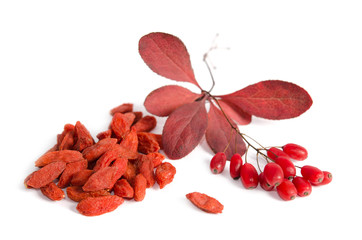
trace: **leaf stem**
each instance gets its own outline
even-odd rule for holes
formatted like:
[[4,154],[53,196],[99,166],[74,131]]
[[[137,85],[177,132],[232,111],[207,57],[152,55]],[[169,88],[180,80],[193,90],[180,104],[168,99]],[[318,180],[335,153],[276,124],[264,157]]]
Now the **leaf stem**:
[[208,53],[208,52],[204,54],[203,60],[205,63],[207,67],[212,81],[212,85],[209,91],[207,92],[210,93],[212,91],[215,85],[215,81],[212,73],[211,68],[207,61]]

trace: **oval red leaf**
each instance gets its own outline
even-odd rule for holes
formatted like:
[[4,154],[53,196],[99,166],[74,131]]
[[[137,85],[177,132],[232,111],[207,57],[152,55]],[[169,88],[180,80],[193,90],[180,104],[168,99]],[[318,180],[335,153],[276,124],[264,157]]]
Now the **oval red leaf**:
[[199,101],[195,101],[191,103],[186,104],[178,108],[170,114],[164,126],[162,136],[164,152],[171,159],[180,159],[188,154],[198,145],[202,138],[205,133],[208,124],[207,113],[205,107],[205,99]]
[[165,77],[176,81],[189,82],[194,84],[201,89],[196,80],[194,74],[191,64],[189,54],[185,46],[182,41],[178,38],[172,35],[164,33],[156,32],[145,35],[141,38],[139,42],[139,52],[141,56],[145,63],[149,66],[151,70],[160,75]]
[[265,81],[262,81],[230,94],[221,96],[224,100],[237,106],[252,115],[259,117],[276,120],[292,118],[300,115],[309,109],[313,102],[307,91],[295,84],[279,80],[269,80]]
[[[210,109],[208,115],[208,126],[205,134],[207,143],[214,153],[226,151],[225,152],[227,158],[229,161],[234,153],[238,153],[242,156],[246,152],[246,147],[245,143],[239,134],[238,134],[233,130],[223,114],[215,105],[210,102]],[[234,122],[230,120],[234,126],[236,126]],[[229,144],[228,148],[225,150],[225,147]]]
[[246,125],[250,123],[251,121],[251,115],[247,113],[241,109],[237,106],[231,103],[225,101],[221,99],[218,100],[218,101],[221,106],[221,107],[227,115],[237,123],[241,125]]
[[167,85],[169,86],[164,86],[153,91],[147,96],[145,100],[144,105],[148,112],[155,115],[160,116],[167,116],[171,114],[174,110],[183,105],[187,103],[191,103],[202,95],[196,94],[185,88],[180,86],[174,85]]

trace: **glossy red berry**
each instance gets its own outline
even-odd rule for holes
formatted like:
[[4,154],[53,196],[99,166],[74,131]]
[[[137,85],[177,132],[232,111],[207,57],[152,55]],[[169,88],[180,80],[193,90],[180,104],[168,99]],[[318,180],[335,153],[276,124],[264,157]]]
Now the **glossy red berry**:
[[231,157],[230,164],[230,169],[229,167],[230,172],[230,176],[234,179],[236,180],[236,179],[240,178],[240,169],[243,164],[243,162],[242,158],[240,154],[236,153]]
[[290,158],[282,156],[279,156],[275,161],[276,165],[277,164],[283,169],[284,177],[290,179],[288,180],[292,180],[296,174],[296,168],[290,159]]
[[327,171],[323,171],[324,177],[322,182],[317,184],[314,183],[313,185],[318,186],[325,185],[331,182],[332,180],[332,175],[331,173]]
[[287,201],[295,199],[297,195],[297,190],[293,183],[290,181],[286,179],[284,179],[282,183],[278,186],[276,187],[278,194],[283,200]]
[[306,165],[301,168],[301,173],[304,178],[308,180],[312,184],[318,185],[318,184],[322,183],[322,182],[324,178],[324,173],[319,169],[313,166],[307,165]]
[[271,148],[267,150],[267,156],[273,160],[275,161],[279,156],[283,156],[289,158],[289,157],[284,151],[280,149],[275,147],[271,147]]
[[265,181],[264,172],[261,172],[259,175],[259,179],[260,185],[265,191],[270,191],[275,187],[270,185]]
[[240,175],[241,181],[245,188],[250,189],[256,188],[258,184],[258,174],[255,168],[252,164],[248,163],[246,163],[242,165],[240,169]]
[[211,159],[210,164],[210,168],[212,172],[212,173],[217,174],[221,173],[224,169],[226,164],[226,156],[224,152],[219,152],[214,155],[215,156]]
[[298,196],[302,197],[309,196],[311,194],[312,190],[312,186],[310,182],[304,178],[298,176],[294,178],[292,182],[295,186],[296,187]]
[[277,164],[273,162],[272,162],[265,165],[264,170],[264,177],[266,182],[271,186],[277,186],[284,180],[284,176],[283,169]]
[[287,144],[282,147],[284,152],[288,155],[293,159],[301,161],[306,159],[308,157],[308,153],[306,149],[303,147],[299,145],[290,143],[288,144]]

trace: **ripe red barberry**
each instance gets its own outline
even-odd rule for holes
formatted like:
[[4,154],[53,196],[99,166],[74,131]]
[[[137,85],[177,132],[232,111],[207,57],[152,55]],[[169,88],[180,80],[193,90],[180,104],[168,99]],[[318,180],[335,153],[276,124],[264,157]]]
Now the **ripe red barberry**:
[[266,165],[264,168],[264,177],[267,183],[271,186],[277,186],[282,182],[284,178],[284,174],[282,168],[277,164],[273,162],[271,162],[267,164]]
[[243,164],[243,162],[242,158],[240,154],[236,153],[231,157],[230,164],[230,169],[229,167],[230,172],[230,176],[235,180],[238,180],[236,179],[240,178],[240,169]]
[[288,155],[293,159],[300,161],[304,160],[308,157],[308,153],[306,149],[303,147],[299,145],[290,143],[288,144],[287,144],[282,147],[284,152]]
[[312,190],[312,186],[310,182],[304,178],[299,176],[296,177],[292,180],[294,181],[292,181],[295,186],[296,187],[298,196],[303,197],[308,196],[310,195]]
[[323,181],[324,177],[324,173],[319,169],[313,166],[307,165],[306,165],[301,168],[301,173],[304,178],[308,180],[312,184],[318,185],[319,184]]
[[248,163],[246,163],[242,165],[240,169],[240,175],[241,181],[245,188],[249,189],[253,189],[257,187],[258,183],[258,174],[255,168],[252,164]]
[[290,179],[288,180],[292,180],[296,174],[296,168],[290,159],[290,158],[282,156],[281,156],[276,159],[275,158],[275,163],[277,164],[283,169],[284,177]]
[[217,174],[221,173],[224,169],[226,164],[226,156],[224,152],[219,152],[214,155],[215,156],[211,159],[210,164],[210,168],[212,172],[212,173]]
[[275,147],[271,147],[271,148],[267,150],[267,156],[271,159],[275,161],[278,157],[283,156],[287,158],[289,158],[289,156],[282,150]]
[[317,183],[313,183],[313,185],[318,186],[325,185],[331,182],[332,180],[332,175],[331,173],[327,171],[323,171],[324,177],[322,182],[315,184]]
[[287,201],[295,199],[297,195],[297,190],[293,183],[290,181],[286,179],[284,179],[282,183],[278,186],[276,187],[279,195],[283,200]]
[[275,187],[270,185],[266,182],[264,175],[264,172],[262,172],[259,174],[259,178],[260,186],[266,191],[270,191]]

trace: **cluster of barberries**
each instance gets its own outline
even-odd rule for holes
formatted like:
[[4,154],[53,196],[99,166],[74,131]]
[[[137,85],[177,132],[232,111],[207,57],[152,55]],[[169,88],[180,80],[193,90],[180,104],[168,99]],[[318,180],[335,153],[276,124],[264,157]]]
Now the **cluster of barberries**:
[[[245,162],[244,164],[241,155],[237,153],[232,156],[230,160],[230,164],[229,168],[231,177],[236,180],[240,178],[244,187],[248,189],[253,189],[257,187],[259,183],[262,189],[269,191],[275,189],[280,197],[286,201],[295,199],[298,196],[302,197],[309,196],[312,190],[312,186],[319,186],[327,184],[332,181],[332,174],[327,171],[323,171],[316,167],[308,165],[301,167],[294,165],[292,160],[301,161],[305,160],[308,156],[307,150],[298,144],[289,143],[281,147],[273,147],[260,149],[256,149],[258,154],[257,156],[262,155],[267,162],[263,170],[260,169],[258,156],[257,158],[258,166],[260,171],[260,175],[252,163]],[[224,152],[217,152],[210,161],[210,168],[213,174],[218,174],[224,170],[227,160]],[[297,175],[297,168],[300,168],[300,176]],[[266,154],[262,153],[266,150]]]

